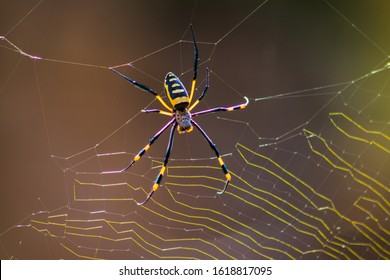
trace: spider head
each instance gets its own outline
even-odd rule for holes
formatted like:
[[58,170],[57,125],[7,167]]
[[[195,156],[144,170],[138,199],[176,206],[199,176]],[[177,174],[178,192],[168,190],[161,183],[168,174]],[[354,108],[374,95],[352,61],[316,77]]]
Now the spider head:
[[187,133],[191,132],[193,129],[193,127],[191,123],[191,115],[187,108],[183,109],[185,110],[176,110],[175,113],[175,118],[178,125],[177,129],[180,134]]

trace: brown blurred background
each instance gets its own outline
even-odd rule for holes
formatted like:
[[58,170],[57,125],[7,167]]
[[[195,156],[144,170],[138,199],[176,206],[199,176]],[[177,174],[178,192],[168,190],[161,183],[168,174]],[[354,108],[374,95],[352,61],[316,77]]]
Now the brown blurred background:
[[[173,199],[167,189],[171,190],[178,201],[230,215],[247,226],[238,226],[224,217],[221,222],[234,228],[233,232],[221,226],[227,236],[235,236],[250,247],[242,246],[213,231],[196,232],[203,226],[192,226],[193,218],[188,218],[188,223],[176,223],[154,215],[154,210],[175,220],[178,216],[152,201],[147,207],[151,210],[136,206],[133,200],[140,201],[146,196],[143,190],[94,188],[92,183],[103,185],[121,183],[149,191],[157,172],[155,165],[164,155],[169,133],[164,134],[141,161],[127,174],[101,175],[100,172],[122,169],[168,119],[164,116],[138,113],[144,108],[161,108],[149,93],[140,92],[107,68],[132,62],[132,67],[122,67],[118,70],[162,93],[163,78],[169,70],[178,74],[189,89],[192,76],[193,54],[189,25],[193,23],[199,48],[198,95],[204,87],[206,67],[211,68],[210,88],[199,109],[240,104],[247,95],[252,101],[244,111],[198,117],[197,121],[215,142],[232,172],[257,188],[265,189],[299,208],[306,203],[305,199],[265,172],[247,165],[237,151],[236,144],[241,143],[256,152],[270,157],[334,202],[336,208],[352,220],[342,221],[332,212],[312,211],[313,215],[325,220],[333,229],[324,243],[344,240],[357,255],[348,250],[335,254],[335,258],[390,258],[388,238],[373,221],[364,219],[367,213],[356,208],[355,201],[368,190],[312,152],[301,130],[305,127],[324,137],[359,170],[371,175],[386,187],[378,187],[380,196],[368,191],[367,197],[380,202],[389,200],[389,157],[387,153],[351,143],[331,129],[328,113],[336,111],[347,114],[370,129],[389,135],[389,113],[388,72],[384,71],[354,86],[345,87],[349,82],[383,66],[390,52],[388,11],[390,7],[388,1],[329,1],[338,11],[324,1],[269,1],[260,7],[262,1],[124,1],[42,1],[12,1],[0,0],[0,34],[26,53],[44,58],[36,61],[22,55],[4,40],[0,41],[1,220],[0,227],[0,259],[19,258],[23,259],[94,258],[158,258],[131,241],[132,236],[124,243],[110,241],[121,237],[120,229],[139,232],[154,245],[162,242],[141,230],[140,225],[165,239],[174,238],[182,239],[174,246],[199,248],[217,258],[229,258],[202,243],[192,243],[187,240],[199,238],[215,243],[235,258],[265,258],[247,248],[253,248],[271,258],[333,258],[322,251],[323,244],[304,236],[305,227],[295,233],[281,234],[289,227],[247,203],[270,207],[246,194],[214,198],[215,191],[204,187],[221,188],[224,182],[204,179],[178,179],[166,177],[165,182],[153,198],[161,204],[186,215],[215,215],[183,207]],[[198,132],[182,136],[176,135],[172,155],[172,166],[202,165],[219,167],[213,153]],[[313,253],[304,254],[252,232],[247,227],[304,250],[319,249]],[[209,258],[204,254],[178,250],[171,254],[158,251],[159,256]],[[363,235],[351,221],[356,221],[380,233],[372,240]],[[381,227],[389,229],[389,221],[385,211],[375,212],[374,203],[366,207],[379,218]],[[186,168],[170,173],[180,175],[203,175],[202,170]],[[72,226],[76,228],[98,227],[88,237],[71,231]],[[213,178],[224,178],[220,169],[203,171]],[[286,98],[259,100],[255,99],[296,92]],[[106,221],[118,221],[118,231],[111,232]],[[215,228],[220,226],[207,219],[198,223]],[[195,187],[179,189],[179,183],[194,183]],[[251,160],[261,166],[265,164],[252,155]],[[234,177],[239,188],[249,187]],[[263,143],[273,143],[270,148],[258,148]],[[86,201],[75,199],[75,189]],[[281,141],[286,133],[294,137],[287,141]],[[285,207],[294,216],[300,216],[295,210]],[[253,237],[252,242],[243,237],[243,233]],[[99,156],[106,153],[120,153],[119,155]],[[279,249],[268,251],[263,245]],[[194,228],[196,233],[182,231]],[[359,241],[366,245],[354,247]],[[309,199],[319,198],[311,193]],[[79,182],[88,183],[85,189]],[[287,222],[296,223],[290,216]]]

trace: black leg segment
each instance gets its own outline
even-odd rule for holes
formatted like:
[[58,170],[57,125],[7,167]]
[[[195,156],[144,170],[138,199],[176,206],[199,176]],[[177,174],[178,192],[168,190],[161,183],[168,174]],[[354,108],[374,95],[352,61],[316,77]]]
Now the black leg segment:
[[160,172],[157,176],[154,184],[151,191],[150,192],[147,197],[143,202],[138,203],[138,205],[142,205],[146,203],[151,197],[155,191],[157,191],[158,188],[163,178],[170,155],[173,143],[174,137],[174,133],[177,126],[177,122],[172,125],[172,127],[168,144],[166,152],[163,166],[160,171]]
[[209,137],[203,129],[193,120],[192,119],[192,124],[198,129],[207,141],[212,149],[215,153],[217,157],[219,163],[223,172],[224,172],[226,179],[227,179],[224,187],[222,191],[216,193],[221,194],[223,194],[226,190],[229,183],[231,179],[231,176],[225,164],[224,163],[216,146]]

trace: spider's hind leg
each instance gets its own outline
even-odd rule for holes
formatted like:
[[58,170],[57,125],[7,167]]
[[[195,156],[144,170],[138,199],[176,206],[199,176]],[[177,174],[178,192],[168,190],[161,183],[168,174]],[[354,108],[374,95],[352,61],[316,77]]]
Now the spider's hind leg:
[[147,197],[143,202],[137,203],[138,205],[142,205],[146,203],[151,197],[154,193],[158,189],[163,177],[167,166],[171,151],[173,143],[175,128],[176,130],[177,123],[173,123],[168,144],[165,157],[163,166],[160,171],[160,172],[157,176],[154,184],[151,191],[150,192]]
[[[218,195],[222,195],[226,190],[230,182],[230,179],[227,179],[227,180],[224,187],[221,191],[217,192]],[[228,172],[229,176],[230,176],[230,175]]]
[[146,199],[142,202],[138,202],[137,205],[143,205],[150,199],[154,192],[153,189],[148,195]]
[[223,160],[220,155],[218,150],[216,146],[209,137],[203,129],[193,120],[192,119],[192,124],[198,129],[207,141],[212,149],[215,153],[217,157],[219,163],[223,172],[224,172],[226,179],[225,185],[222,191],[217,192],[217,194],[223,194],[226,190],[231,180],[231,176]]

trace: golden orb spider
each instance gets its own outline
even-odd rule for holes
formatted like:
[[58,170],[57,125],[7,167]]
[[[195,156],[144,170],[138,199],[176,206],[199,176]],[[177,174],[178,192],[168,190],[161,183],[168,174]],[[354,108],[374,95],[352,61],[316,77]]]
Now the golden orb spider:
[[224,193],[231,179],[231,176],[219,153],[218,149],[206,133],[192,117],[219,111],[231,111],[245,108],[249,102],[248,98],[244,97],[246,102],[242,104],[229,107],[218,107],[192,113],[191,112],[199,103],[205,95],[209,85],[209,72],[206,68],[206,84],[203,91],[196,101],[192,103],[196,83],[199,57],[198,54],[198,49],[192,25],[190,25],[194,47],[194,59],[193,76],[190,93],[186,90],[184,86],[177,76],[171,72],[167,73],[164,83],[165,91],[172,107],[168,106],[166,103],[156,91],[124,75],[113,68],[109,69],[119,75],[141,90],[146,91],[154,95],[157,99],[168,111],[158,109],[142,110],[142,112],[149,113],[157,113],[173,117],[170,121],[151,138],[146,146],[137,154],[129,165],[120,172],[123,172],[129,169],[135,162],[139,160],[164,131],[172,125],[168,144],[163,165],[155,180],[154,184],[150,192],[144,201],[136,204],[142,205],[147,202],[158,188],[164,175],[170,154],[173,142],[174,134],[176,127],[180,134],[192,132],[194,125],[207,141],[212,149],[215,153],[222,170],[226,178],[226,182],[222,191],[218,192],[219,195]]

